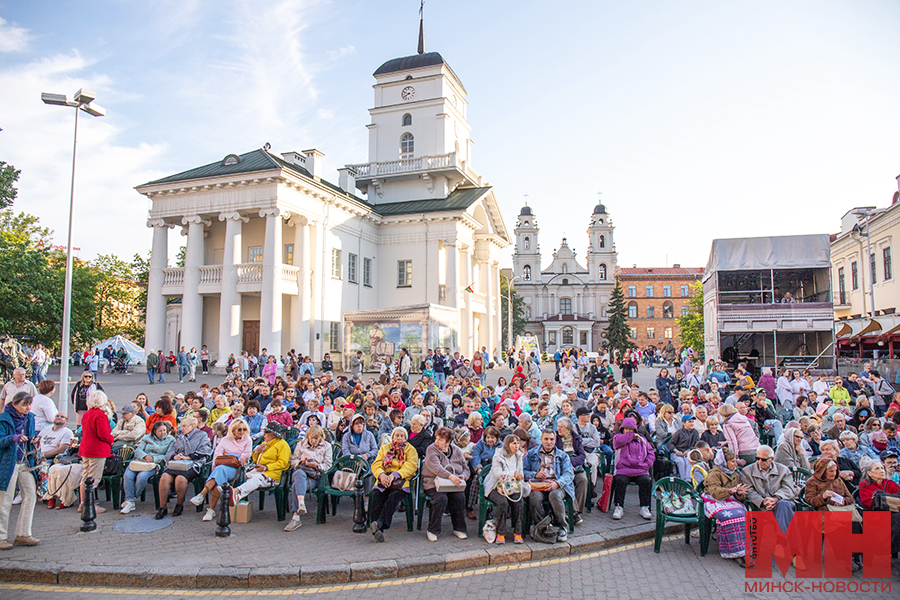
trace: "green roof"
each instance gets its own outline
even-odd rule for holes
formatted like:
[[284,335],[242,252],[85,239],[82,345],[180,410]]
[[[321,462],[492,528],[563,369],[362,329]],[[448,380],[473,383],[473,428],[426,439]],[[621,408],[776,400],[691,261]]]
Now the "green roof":
[[[222,160],[149,182],[142,185],[151,185],[177,183],[206,178],[284,169],[311,179],[311,174],[303,167],[282,159],[263,149],[258,149],[238,155],[239,162],[225,166]],[[346,192],[333,183],[320,178],[319,183],[331,189],[335,192],[360,204],[365,208],[382,216],[392,216],[422,213],[461,211],[466,209],[491,189],[487,187],[459,188],[445,198],[416,200],[386,203],[373,205],[354,195]]]
[[459,188],[445,198],[416,200],[386,203],[374,205],[372,209],[381,216],[392,216],[423,213],[461,211],[466,209],[486,194],[492,187],[486,187]]

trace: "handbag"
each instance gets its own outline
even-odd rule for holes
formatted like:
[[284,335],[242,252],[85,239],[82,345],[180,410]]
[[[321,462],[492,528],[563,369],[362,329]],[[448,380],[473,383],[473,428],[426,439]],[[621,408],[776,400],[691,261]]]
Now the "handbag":
[[544,480],[533,480],[529,482],[532,491],[538,491],[542,492],[549,491],[551,482]]
[[881,511],[900,512],[900,496],[887,493],[881,490],[877,490],[873,495],[871,509],[877,511]]
[[231,454],[223,454],[215,459],[213,466],[224,466],[233,468],[240,469],[241,465],[239,459],[235,456]]
[[354,491],[356,488],[357,475],[352,469],[344,468],[334,473],[332,479],[332,487],[338,490],[347,492]]
[[466,487],[464,482],[462,485],[455,485],[449,478],[435,477],[435,483],[436,491],[440,493],[463,492]]
[[154,462],[148,462],[141,460],[131,460],[128,465],[128,470],[139,473],[154,470],[158,467]]
[[498,481],[496,486],[497,492],[512,502],[520,502],[524,496],[522,482],[510,475],[503,475]]
[[851,505],[840,505],[842,506],[827,505],[827,509],[830,511],[845,511],[852,512],[852,522],[859,523],[863,522],[862,516],[857,509],[855,505],[849,504]]
[[597,503],[598,509],[602,512],[607,512],[611,493],[613,478],[612,474],[605,474],[603,480],[602,493]]
[[664,513],[673,516],[688,516],[696,514],[696,508],[690,494],[681,495],[674,492],[661,492],[660,499]]
[[489,544],[493,544],[496,540],[496,523],[493,519],[489,519],[485,521],[482,530],[482,536],[485,541]]
[[68,454],[56,458],[56,464],[69,465],[76,464],[81,462],[81,457],[76,454]]
[[181,472],[186,472],[192,469],[193,465],[193,461],[187,460],[169,460],[166,466],[167,470]]
[[122,457],[118,455],[113,455],[106,458],[104,465],[103,474],[104,477],[113,476],[117,475],[122,464]]

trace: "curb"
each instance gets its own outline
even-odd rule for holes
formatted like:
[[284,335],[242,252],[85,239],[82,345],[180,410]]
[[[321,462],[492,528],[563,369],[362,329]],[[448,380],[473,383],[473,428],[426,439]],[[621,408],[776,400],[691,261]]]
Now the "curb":
[[[8,560],[0,560],[0,582],[56,584],[70,586],[187,589],[257,589],[304,587],[403,578],[576,555],[653,539],[656,531],[651,530],[610,538],[600,534],[587,534],[562,543],[534,548],[527,546],[487,546],[481,549],[438,555],[415,556],[393,560],[371,561],[339,565],[307,565],[296,567],[287,566],[202,568],[152,568],[142,573],[135,573],[134,567],[82,565],[68,565],[43,563],[39,566]],[[663,535],[678,533],[683,530],[683,525],[668,525]]]

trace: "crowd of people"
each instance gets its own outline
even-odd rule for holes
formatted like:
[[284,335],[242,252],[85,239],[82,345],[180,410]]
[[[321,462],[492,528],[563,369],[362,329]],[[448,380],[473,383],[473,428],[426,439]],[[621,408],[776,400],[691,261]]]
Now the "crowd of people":
[[[159,498],[158,517],[183,517],[185,504],[208,507],[200,519],[214,520],[224,483],[233,485],[232,503],[282,482],[290,488],[290,516],[284,531],[297,531],[307,510],[307,495],[335,477],[334,462],[339,456],[357,457],[369,467],[362,475],[373,539],[382,542],[396,512],[420,491],[430,502],[426,539],[437,542],[447,513],[455,537],[466,538],[480,504],[490,511],[491,543],[523,543],[525,534],[546,542],[565,541],[595,500],[604,512],[609,502],[614,520],[623,519],[629,483],[637,484],[639,516],[650,521],[653,481],[671,475],[702,487],[705,516],[716,521],[720,555],[741,561],[744,554],[744,513],[748,506],[771,511],[784,529],[800,506],[826,511],[841,506],[874,510],[899,493],[900,395],[878,384],[883,380],[870,365],[848,377],[814,377],[802,372],[764,373],[757,383],[742,364],[730,373],[721,362],[700,363],[687,352],[672,375],[666,366],[646,391],[633,381],[639,358],[631,353],[588,360],[582,351],[564,352],[542,378],[536,357],[515,352],[513,376],[488,385],[485,371],[498,360],[483,349],[469,359],[443,349],[430,350],[420,363],[421,375],[413,375],[405,348],[395,369],[382,366],[378,375],[365,373],[360,355],[348,375],[337,374],[328,355],[318,364],[291,351],[280,369],[276,356],[235,357],[228,374],[216,386],[205,383],[184,394],[163,391],[153,403],[145,392],[132,400],[110,399],[89,368],[71,391],[77,417],[73,428],[51,399],[54,383],[45,379],[32,391],[19,373],[3,387],[4,405],[0,422],[0,548],[39,543],[31,534],[31,515],[37,501],[58,510],[81,505],[88,477],[98,486],[105,477],[120,477],[124,494],[113,507],[125,515],[137,510],[151,485]],[[183,350],[174,359],[182,380],[208,369],[208,357]],[[4,536],[16,488],[22,507],[13,543]],[[900,521],[892,514],[892,551],[900,547]],[[123,472],[106,468],[119,454],[131,458]],[[158,361],[149,382],[160,383],[162,356]]]

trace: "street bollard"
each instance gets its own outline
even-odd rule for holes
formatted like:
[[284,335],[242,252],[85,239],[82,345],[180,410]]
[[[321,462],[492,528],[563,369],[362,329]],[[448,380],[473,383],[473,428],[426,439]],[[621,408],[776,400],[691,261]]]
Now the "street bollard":
[[229,526],[231,522],[229,507],[232,490],[228,482],[225,482],[222,486],[222,491],[220,499],[220,507],[219,514],[217,518],[217,528],[215,532],[216,537],[228,537],[232,534]]
[[354,525],[352,531],[355,533],[364,533],[366,530],[366,512],[364,504],[363,486],[363,482],[361,479],[357,479],[356,484],[356,489],[354,495],[354,512],[353,517]]
[[80,527],[80,531],[85,532],[95,531],[97,527],[95,520],[96,516],[94,481],[93,477],[87,477],[84,485],[85,493],[85,498],[82,499],[82,507],[81,518],[83,522]]

